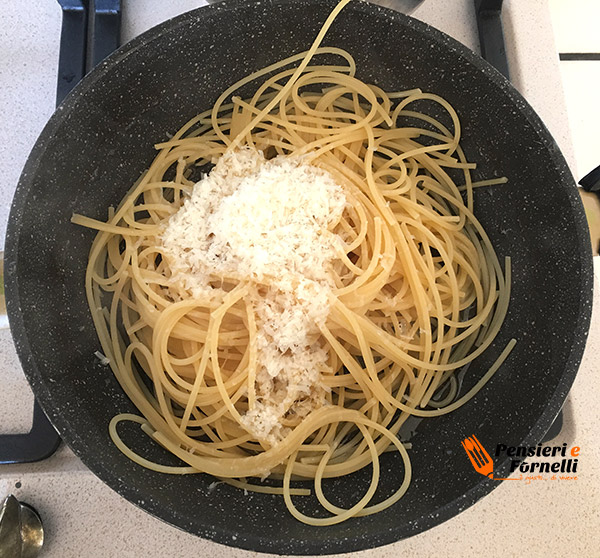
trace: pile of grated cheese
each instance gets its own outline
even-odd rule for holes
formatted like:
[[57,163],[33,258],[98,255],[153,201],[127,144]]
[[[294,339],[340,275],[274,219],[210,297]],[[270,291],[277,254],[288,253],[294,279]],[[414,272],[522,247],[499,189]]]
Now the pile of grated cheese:
[[330,271],[339,238],[332,231],[340,219],[347,203],[344,191],[329,173],[298,158],[280,156],[267,161],[259,151],[243,148],[223,155],[210,173],[195,185],[190,197],[170,219],[161,236],[164,254],[172,273],[172,279],[195,297],[204,299],[223,295],[215,285],[215,278],[250,283],[258,330],[256,346],[259,366],[256,377],[256,405],[243,416],[243,426],[259,439],[274,444],[287,433],[280,420],[291,413],[301,418],[323,403],[325,390],[320,375],[327,370],[328,353],[319,343],[319,327],[327,318],[333,281]]

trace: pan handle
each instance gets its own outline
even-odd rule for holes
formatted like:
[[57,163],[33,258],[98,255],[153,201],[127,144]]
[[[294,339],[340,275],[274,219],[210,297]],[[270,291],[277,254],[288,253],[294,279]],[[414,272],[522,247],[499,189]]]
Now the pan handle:
[[594,192],[600,195],[600,165],[587,174],[587,175],[580,179],[579,183],[583,189],[589,192]]
[[584,192],[580,192],[582,198],[590,232],[592,244],[593,254],[596,255],[600,254],[600,165],[578,181]]

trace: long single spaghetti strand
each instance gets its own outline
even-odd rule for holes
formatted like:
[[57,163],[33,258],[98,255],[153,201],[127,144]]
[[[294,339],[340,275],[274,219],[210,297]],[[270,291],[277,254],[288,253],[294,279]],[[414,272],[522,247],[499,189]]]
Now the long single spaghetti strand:
[[[212,108],[189,121],[168,141],[157,144],[158,154],[148,170],[104,221],[75,215],[72,222],[99,231],[91,247],[85,281],[89,305],[103,351],[117,380],[142,415],[120,414],[110,422],[110,436],[121,451],[141,466],[171,474],[209,473],[239,489],[282,495],[292,516],[312,525],[328,525],[381,511],[397,502],[408,490],[412,472],[408,454],[398,432],[409,416],[434,417],[449,413],[471,400],[498,370],[516,343],[513,339],[503,350],[491,349],[506,315],[510,297],[510,258],[501,263],[476,213],[474,188],[504,184],[503,177],[473,181],[471,164],[460,147],[461,131],[458,113],[442,97],[418,90],[386,92],[357,78],[353,57],[341,49],[319,46],[329,25],[348,0],[343,0],[328,20],[310,49],[245,77],[227,89]],[[184,273],[166,236],[170,226],[193,204],[204,187],[207,219],[225,208],[248,226],[244,236],[252,236],[240,180],[272,162],[317,175],[341,199],[339,212],[327,208],[317,238],[326,245],[323,269],[309,269],[297,260],[292,271],[280,266],[280,276],[241,271],[240,265],[210,267],[202,258],[226,261],[235,244],[234,238],[216,255],[208,249],[214,230],[199,245],[177,247],[186,262],[200,249],[192,268]],[[126,446],[118,432],[121,421],[139,422],[144,433],[184,462],[180,468],[153,463]],[[322,491],[327,478],[348,475],[369,466],[371,478],[362,497],[345,508],[332,504]],[[392,449],[400,454],[403,471],[395,493],[383,499],[377,495],[381,455]],[[486,351],[494,351],[494,364],[462,394],[456,373]],[[329,515],[317,518],[306,515],[291,496],[306,497],[309,490],[291,486],[301,479],[313,481],[317,499]],[[284,340],[283,347],[266,342],[281,336],[278,324],[293,323],[299,312],[303,342]],[[273,242],[250,263],[284,258]],[[238,89],[256,83],[255,94],[243,99],[234,95]],[[254,484],[253,478],[279,478],[279,487]],[[217,175],[226,172],[225,194],[216,191]],[[281,361],[288,372],[266,373]],[[341,62],[324,64],[322,56],[339,58]],[[268,400],[283,392],[288,397],[276,403]],[[290,368],[303,381],[292,385]],[[437,113],[418,111],[421,102]],[[260,233],[248,246],[261,243]],[[206,178],[207,165],[217,164]]]

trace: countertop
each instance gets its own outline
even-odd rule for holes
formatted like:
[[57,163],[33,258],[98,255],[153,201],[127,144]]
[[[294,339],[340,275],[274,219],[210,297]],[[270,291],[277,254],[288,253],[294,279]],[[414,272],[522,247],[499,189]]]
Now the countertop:
[[[422,534],[386,547],[351,554],[352,558],[390,557],[401,555],[448,557],[467,556],[599,556],[600,503],[600,434],[597,426],[600,401],[597,376],[600,346],[600,263],[596,260],[594,306],[591,329],[581,368],[565,406],[565,428],[550,445],[580,446],[577,480],[502,482],[497,489],[460,515]],[[10,493],[35,506],[43,517],[48,537],[41,558],[198,556],[242,558],[267,555],[230,548],[188,535],[154,518],[130,504],[98,480],[64,445],[52,458],[37,464],[0,466],[0,498]],[[4,236],[10,200],[26,157],[42,127],[53,112],[60,28],[60,10],[54,0],[31,0],[26,7],[20,0],[6,0],[0,6],[0,197],[0,239]],[[544,120],[573,169],[573,156],[547,0],[505,0],[504,22],[513,82]],[[8,329],[0,330],[0,434],[28,430],[32,397],[19,365]],[[477,51],[478,43],[471,0],[426,0],[415,4],[410,14],[440,28]],[[123,38],[128,39],[168,17],[204,4],[197,1],[127,0],[123,16]]]

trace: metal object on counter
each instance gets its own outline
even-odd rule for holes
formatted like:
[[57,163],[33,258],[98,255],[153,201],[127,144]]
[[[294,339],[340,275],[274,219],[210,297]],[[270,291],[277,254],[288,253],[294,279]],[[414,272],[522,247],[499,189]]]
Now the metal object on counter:
[[5,500],[0,511],[0,558],[37,558],[44,542],[44,531],[41,519],[37,512],[30,506],[20,502],[10,494]]

